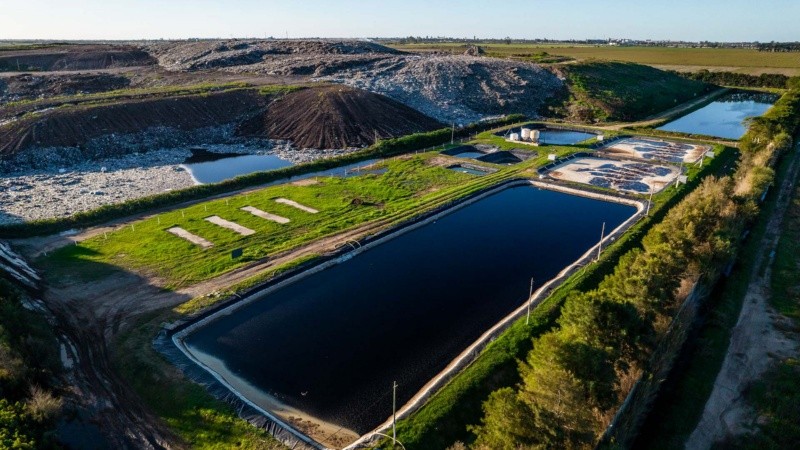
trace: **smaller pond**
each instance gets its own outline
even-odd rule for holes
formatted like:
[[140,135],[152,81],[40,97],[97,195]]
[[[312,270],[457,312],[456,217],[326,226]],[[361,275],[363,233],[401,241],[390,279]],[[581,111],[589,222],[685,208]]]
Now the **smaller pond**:
[[216,183],[240,176],[256,172],[274,170],[294,165],[290,162],[274,155],[238,155],[230,156],[205,152],[201,154],[193,150],[193,155],[183,165],[198,183]]
[[697,110],[664,125],[658,128],[660,130],[712,136],[728,139],[739,139],[747,130],[744,122],[747,118],[761,116],[770,108],[776,99],[773,94],[754,93],[734,93],[723,97]]
[[461,165],[455,165],[447,167],[448,169],[463,173],[480,176],[486,175],[491,172],[487,170],[485,171],[470,167],[466,167]]
[[481,157],[485,155],[485,153],[473,151],[465,151],[467,152],[463,152],[451,155],[455,157],[466,158],[476,159]]

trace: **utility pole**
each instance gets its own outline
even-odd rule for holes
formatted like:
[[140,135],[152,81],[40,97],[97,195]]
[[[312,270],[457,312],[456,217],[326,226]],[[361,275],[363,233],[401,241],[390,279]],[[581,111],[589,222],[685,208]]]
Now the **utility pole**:
[[653,193],[654,191],[652,186],[650,186],[650,193],[646,211],[646,216],[649,216],[649,211],[651,206]]
[[451,132],[451,145],[454,144],[454,134],[455,124],[453,121]]
[[529,325],[531,308],[531,302],[533,290],[534,280],[533,276],[530,281],[529,297],[528,301],[527,310],[526,325]]
[[601,231],[601,235],[600,240],[598,244],[598,251],[597,260],[599,261],[602,248],[602,243],[604,236],[604,234],[605,222],[603,222]]
[[393,449],[396,448],[397,441],[396,438],[396,394],[397,384],[395,380],[393,383],[393,418],[392,429]]

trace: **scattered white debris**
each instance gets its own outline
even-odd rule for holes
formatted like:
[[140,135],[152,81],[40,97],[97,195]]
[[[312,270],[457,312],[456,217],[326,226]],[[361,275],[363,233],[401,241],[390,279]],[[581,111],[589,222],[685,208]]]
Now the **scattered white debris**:
[[167,230],[170,233],[186,240],[192,243],[200,246],[205,249],[213,247],[213,243],[201,237],[191,233],[184,229],[180,227],[173,227]]
[[290,219],[286,218],[266,212],[254,207],[250,206],[247,206],[240,209],[247,212],[248,212],[258,217],[268,220],[276,222],[280,224],[285,224],[290,222]]
[[244,236],[249,236],[256,233],[254,230],[247,228],[236,223],[224,219],[218,216],[214,215],[215,216],[206,217],[205,220],[209,222],[222,227],[233,231]]
[[24,259],[11,250],[10,246],[4,242],[0,242],[0,268],[6,271],[13,277],[24,284],[35,288],[37,283],[41,279],[37,272],[30,267]]
[[279,203],[288,205],[304,211],[310,213],[315,214],[319,212],[319,211],[313,208],[303,205],[292,200],[287,199],[283,198],[279,198],[274,200]]

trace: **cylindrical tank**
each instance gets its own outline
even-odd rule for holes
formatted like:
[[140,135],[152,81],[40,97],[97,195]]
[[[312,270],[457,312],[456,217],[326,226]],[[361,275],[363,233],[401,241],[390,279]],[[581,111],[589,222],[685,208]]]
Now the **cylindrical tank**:
[[532,130],[530,133],[530,140],[534,142],[538,142],[540,138],[540,131],[538,130]]
[[512,141],[518,141],[520,140],[520,136],[519,133],[511,133],[509,139]]
[[527,128],[521,128],[521,138],[524,140],[526,140],[530,139],[531,133],[531,129]]

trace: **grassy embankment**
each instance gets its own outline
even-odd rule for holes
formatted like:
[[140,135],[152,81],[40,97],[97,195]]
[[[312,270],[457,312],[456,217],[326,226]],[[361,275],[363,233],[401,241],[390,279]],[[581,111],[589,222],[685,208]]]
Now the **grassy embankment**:
[[[678,48],[572,45],[556,44],[552,45],[530,44],[479,44],[490,56],[525,58],[531,58],[545,52],[552,56],[564,56],[581,61],[591,59],[628,62],[684,70],[690,67],[694,70],[705,68],[711,70],[724,70],[757,75],[761,73],[782,73],[786,75],[800,75],[800,61],[796,53],[764,52],[749,49],[701,48]],[[448,43],[440,44],[390,44],[391,47],[406,51],[448,51],[461,54],[466,48],[466,44]]]
[[[329,177],[319,178],[307,185],[283,184],[172,210],[133,222],[129,226],[83,241],[77,246],[65,247],[38,262],[53,279],[81,274],[81,262],[90,266],[101,263],[150,274],[164,280],[167,288],[177,288],[199,282],[261,259],[368,222],[383,219],[393,220],[447,200],[491,180],[503,179],[517,170],[507,170],[483,179],[427,163],[437,154],[430,153],[406,159],[395,159],[382,162],[378,166],[389,170],[385,173],[346,178]],[[179,226],[214,243],[214,247],[205,250],[164,230]],[[215,214],[255,231],[253,235],[245,237],[203,219]],[[249,205],[291,220],[288,224],[281,224],[263,219],[239,209]],[[318,210],[316,215],[276,202],[276,198],[287,198]],[[244,248],[243,257],[231,259],[231,249]],[[97,271],[87,271],[88,277],[98,277]]]
[[566,79],[571,98],[563,111],[555,110],[568,118],[585,122],[606,121],[623,121],[640,120],[652,115],[669,109],[707,93],[713,88],[709,85],[698,81],[686,79],[674,74],[638,64],[594,61],[584,63],[565,65],[557,69]]
[[653,224],[659,222],[670,208],[697,186],[704,177],[710,174],[728,173],[737,154],[733,149],[727,148],[723,151],[718,150],[719,157],[702,169],[691,167],[689,173],[689,184],[677,190],[671,187],[655,196],[651,217],[636,224],[616,242],[606,249],[599,261],[571,277],[548,297],[531,315],[531,325],[526,327],[524,319],[517,322],[490,344],[472,364],[456,376],[415,413],[398,423],[398,439],[408,448],[421,448],[442,449],[458,440],[469,442],[472,438],[465,425],[477,423],[482,415],[481,405],[491,392],[501,387],[514,385],[518,382],[517,363],[531,348],[532,338],[540,335],[553,326],[561,305],[568,294],[574,290],[587,290],[593,288],[608,274],[612,272],[620,256],[638,245],[640,240]]

